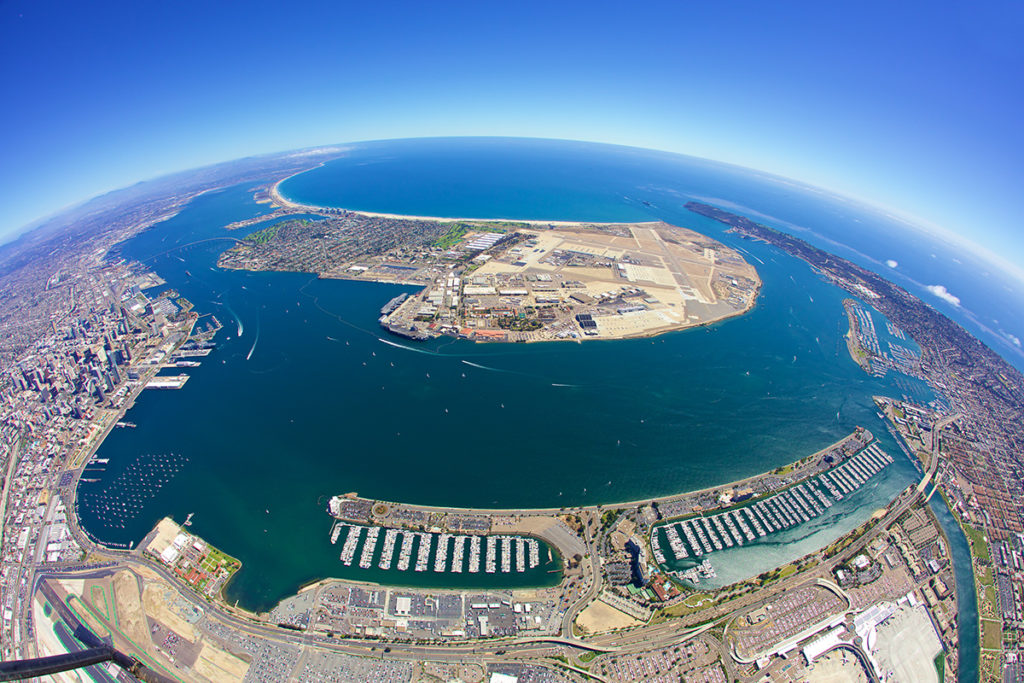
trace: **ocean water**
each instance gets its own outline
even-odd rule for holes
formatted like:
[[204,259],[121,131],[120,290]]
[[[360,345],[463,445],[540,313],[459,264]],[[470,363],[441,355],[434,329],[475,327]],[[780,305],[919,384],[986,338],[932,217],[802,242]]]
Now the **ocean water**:
[[[792,234],[886,276],[954,319],[1024,372],[1024,305],[1024,285],[960,247],[943,241],[876,208],[793,181],[704,159],[636,148],[576,142],[493,138],[439,138],[363,143],[353,146],[345,159],[294,177],[281,185],[284,195],[308,203],[364,210],[418,215],[587,220],[644,220],[677,218],[686,200],[704,201],[748,216],[754,220]],[[925,288],[939,284],[962,301],[953,305]]]
[[[384,337],[376,323],[379,307],[405,288],[385,284],[319,280],[307,274],[234,272],[216,269],[217,257],[237,236],[221,226],[265,211],[246,185],[199,197],[182,212],[122,245],[123,255],[147,262],[202,313],[214,313],[224,325],[216,348],[181,391],[146,392],[128,416],[139,428],[115,430],[99,450],[110,463],[80,487],[79,511],[84,527],[98,540],[114,543],[137,543],[160,517],[194,515],[193,530],[244,562],[227,591],[227,598],[251,609],[266,609],[307,582],[326,577],[431,585],[508,585],[508,577],[445,576],[344,568],[328,538],[331,522],[324,509],[329,496],[354,491],[364,496],[417,503],[496,507],[556,506],[624,501],[719,484],[792,462],[843,437],[859,425],[871,429],[898,461],[849,513],[815,532],[825,542],[861,521],[917,475],[914,467],[896,448],[875,412],[871,395],[904,393],[893,377],[873,378],[862,372],[845,351],[845,293],[826,283],[801,262],[771,247],[725,234],[722,225],[681,208],[688,199],[743,196],[752,205],[817,217],[822,231],[834,209],[814,207],[821,199],[702,161],[687,167],[681,180],[679,158],[572,144],[499,141],[461,142],[419,141],[368,145],[335,162],[287,181],[281,189],[292,199],[367,210],[428,215],[627,221],[659,219],[698,230],[744,250],[765,281],[756,306],[749,314],[710,326],[649,339],[520,345],[483,345],[449,339],[420,344]],[[187,457],[188,463],[125,523],[115,525],[95,503],[134,462],[164,452]],[[556,558],[530,575],[511,578],[525,586],[558,581]],[[796,541],[779,555],[802,553]]]

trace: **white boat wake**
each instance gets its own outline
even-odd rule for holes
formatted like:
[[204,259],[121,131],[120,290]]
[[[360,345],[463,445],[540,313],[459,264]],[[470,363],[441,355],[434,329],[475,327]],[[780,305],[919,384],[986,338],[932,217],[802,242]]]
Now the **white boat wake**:
[[254,342],[246,357],[247,361],[251,359],[258,342],[259,338],[259,328],[257,328],[256,336],[255,337]]
[[225,306],[234,318],[236,322],[237,328],[236,336],[240,338],[243,335],[244,329],[243,323],[238,315],[229,305],[225,304]]

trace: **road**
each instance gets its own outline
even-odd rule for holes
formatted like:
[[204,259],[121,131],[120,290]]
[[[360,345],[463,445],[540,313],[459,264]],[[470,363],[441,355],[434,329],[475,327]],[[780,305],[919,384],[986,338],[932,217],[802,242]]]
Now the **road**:
[[6,526],[5,522],[6,518],[6,508],[12,485],[12,481],[18,460],[23,448],[23,439],[19,438],[12,448],[8,462],[7,471],[4,480],[4,485],[0,497],[0,548],[3,548],[3,536]]
[[[449,643],[442,645],[407,642],[388,643],[388,658],[410,661],[428,660],[456,663],[470,659],[483,662],[513,661],[524,658],[551,663],[554,652],[577,656],[586,651],[617,654],[636,653],[670,647],[703,634],[715,626],[750,609],[750,603],[739,604],[733,609],[724,611],[698,627],[686,626],[678,619],[642,626],[624,633],[608,634],[585,639],[573,636],[573,622],[581,610],[599,595],[601,588],[600,570],[595,561],[593,522],[587,525],[588,516],[583,516],[584,540],[589,557],[584,559],[582,580],[587,584],[583,593],[566,610],[561,620],[560,635]],[[244,612],[223,604],[210,602],[187,589],[181,589],[180,595],[210,617],[225,624],[243,636],[290,644],[305,650],[313,646],[335,653],[364,656],[380,654],[384,644],[378,640],[354,638],[338,639],[312,633],[289,631],[256,619]],[[822,558],[813,573],[827,577],[835,566],[853,557],[881,531],[921,498],[922,490],[918,487],[898,498],[880,521],[855,541],[831,558]],[[172,585],[179,586],[178,578],[165,567],[142,557],[138,552],[105,551],[122,565],[153,572]],[[768,587],[759,597],[762,602],[807,581],[807,574],[798,574]],[[31,584],[34,588],[42,577],[81,576],[81,572],[58,571],[51,567],[40,567]],[[78,526],[76,516],[69,514],[69,527],[83,548],[94,547]],[[922,480],[929,481],[938,467],[937,446]],[[721,643],[727,671],[732,671],[730,657]]]
[[[582,579],[589,584],[585,592],[572,604],[567,608],[562,620],[560,632],[563,636],[572,638],[573,634],[573,623],[578,613],[598,595],[601,587],[601,574],[596,565],[597,554],[594,547],[594,541],[590,531],[592,523],[584,523],[584,541],[586,549],[585,557],[582,561],[583,565]],[[588,517],[589,522],[593,522],[593,516]]]

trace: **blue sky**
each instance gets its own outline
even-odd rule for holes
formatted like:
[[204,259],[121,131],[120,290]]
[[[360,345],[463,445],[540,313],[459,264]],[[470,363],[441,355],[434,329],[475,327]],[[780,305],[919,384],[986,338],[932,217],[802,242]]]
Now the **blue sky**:
[[356,140],[439,135],[516,135],[594,140],[676,151],[769,171],[847,194],[913,217],[994,253],[1009,267],[1024,265],[1024,232],[1020,225],[1024,179],[1024,3],[824,2],[644,3],[638,10],[624,3],[476,2],[349,3],[61,2],[7,0],[0,3],[0,81],[5,97],[0,112],[0,240],[35,219],[97,194],[161,174],[257,153]]

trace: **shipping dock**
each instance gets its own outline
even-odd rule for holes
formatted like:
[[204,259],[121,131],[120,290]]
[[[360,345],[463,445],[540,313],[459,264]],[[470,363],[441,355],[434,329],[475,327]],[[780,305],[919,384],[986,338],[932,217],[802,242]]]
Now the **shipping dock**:
[[148,389],[181,389],[189,379],[189,375],[182,374],[170,376],[157,376],[148,381],[145,388]]

